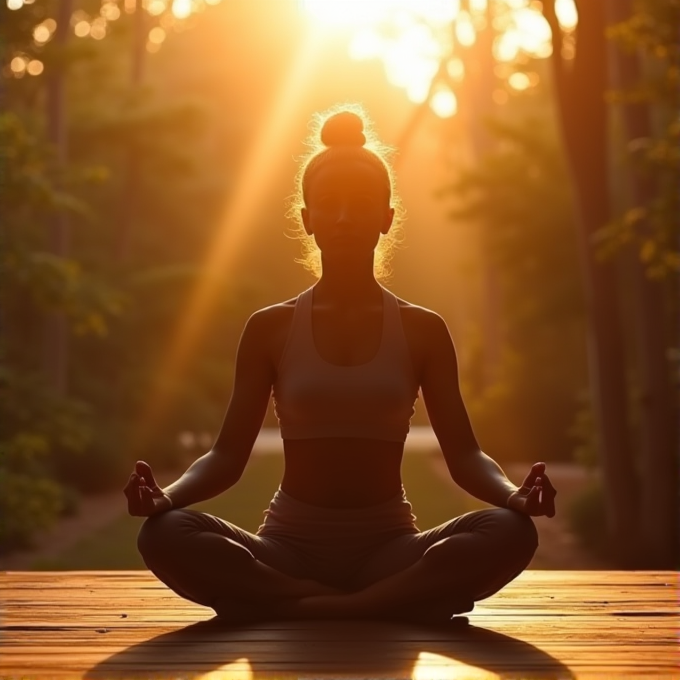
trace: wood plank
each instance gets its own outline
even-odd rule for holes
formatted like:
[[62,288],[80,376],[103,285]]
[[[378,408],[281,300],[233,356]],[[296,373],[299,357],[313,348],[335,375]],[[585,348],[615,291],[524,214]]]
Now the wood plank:
[[500,592],[481,603],[469,615],[470,627],[422,627],[373,622],[279,622],[236,628],[211,626],[212,610],[180,599],[148,572],[0,572],[1,642],[0,677],[40,678],[169,677],[217,679],[359,677],[431,679],[477,678],[680,678],[678,663],[678,574],[674,572],[560,572],[552,571],[527,571]]

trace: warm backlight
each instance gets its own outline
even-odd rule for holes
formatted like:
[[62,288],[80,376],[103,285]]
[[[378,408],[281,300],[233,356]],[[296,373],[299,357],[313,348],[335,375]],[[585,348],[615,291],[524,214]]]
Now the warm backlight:
[[[324,30],[339,30],[349,33],[349,55],[356,60],[376,58],[382,60],[388,80],[394,85],[404,90],[411,101],[421,103],[429,99],[430,107],[441,117],[453,116],[457,109],[454,82],[449,88],[443,83],[432,89],[432,83],[442,64],[449,62],[456,67],[464,65],[466,51],[475,44],[478,32],[488,27],[489,20],[494,33],[493,56],[499,62],[512,63],[523,58],[546,58],[553,52],[551,31],[536,0],[470,0],[462,10],[460,0],[299,0],[304,12]],[[574,0],[555,0],[558,18],[564,31],[572,31],[578,22]],[[535,80],[523,73],[519,75],[510,73],[507,84],[512,90],[521,90],[534,84]]]

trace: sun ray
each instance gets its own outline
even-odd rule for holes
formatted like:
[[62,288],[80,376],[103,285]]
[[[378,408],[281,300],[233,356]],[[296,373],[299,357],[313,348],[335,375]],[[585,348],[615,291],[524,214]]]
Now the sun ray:
[[[349,34],[348,51],[353,60],[376,59],[382,61],[387,79],[394,86],[403,89],[411,102],[421,104],[429,98],[430,108],[441,118],[456,114],[455,91],[444,92],[431,87],[441,70],[439,66],[445,60],[465,58],[466,53],[477,42],[477,34],[486,26],[487,10],[492,10],[493,56],[499,62],[512,64],[518,57],[544,59],[552,53],[552,35],[538,3],[531,0],[471,0],[464,4],[457,0],[299,0],[301,9],[317,24]],[[556,11],[563,30],[573,32],[578,20],[575,0],[556,0]],[[521,77],[509,86],[516,90]],[[454,89],[456,83],[448,83]]]
[[292,68],[279,93],[270,118],[251,151],[233,194],[233,198],[227,208],[194,290],[157,368],[155,384],[148,407],[140,419],[133,441],[134,450],[142,451],[160,424],[170,402],[169,391],[163,387],[171,375],[175,380],[181,375],[205,327],[207,316],[224,282],[224,277],[232,268],[243,249],[248,224],[275,170],[271,157],[272,150],[283,146],[295,119],[312,71],[316,66],[325,38],[322,31],[310,31],[302,44]]

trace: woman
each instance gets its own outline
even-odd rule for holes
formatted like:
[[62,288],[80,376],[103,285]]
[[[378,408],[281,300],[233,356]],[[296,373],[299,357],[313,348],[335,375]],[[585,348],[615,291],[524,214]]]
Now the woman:
[[[541,462],[533,465],[520,489],[511,483],[497,464],[480,450],[459,392],[456,355],[446,324],[438,314],[395,297],[376,281],[376,253],[395,234],[395,202],[392,173],[382,154],[366,144],[363,116],[345,109],[322,120],[321,142],[302,165],[298,178],[299,220],[320,255],[321,275],[315,284],[295,298],[257,311],[247,321],[238,346],[233,391],[222,428],[212,450],[195,461],[178,481],[160,490],[149,465],[140,460],[125,489],[130,514],[147,517],[139,532],[138,547],[149,569],[180,596],[215,609],[218,616],[234,623],[279,618],[380,618],[437,622],[472,609],[475,601],[494,594],[527,567],[537,547],[537,533],[531,516],[554,516],[555,491]],[[496,507],[468,513],[427,531],[418,530],[399,476],[404,444],[419,389],[453,479],[470,494]],[[256,535],[223,520],[185,507],[222,493],[240,480],[272,394],[284,444],[285,474]]]

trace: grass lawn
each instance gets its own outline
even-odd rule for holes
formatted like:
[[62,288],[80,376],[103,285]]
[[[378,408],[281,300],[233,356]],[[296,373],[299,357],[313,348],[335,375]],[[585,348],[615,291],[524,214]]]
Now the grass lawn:
[[[41,560],[31,565],[33,570],[147,569],[136,549],[136,537],[143,518],[124,515],[96,534],[85,539],[55,559]],[[283,457],[274,455],[252,456],[240,482],[221,496],[191,507],[225,519],[254,533],[263,520],[263,513],[278,486],[283,473]],[[431,454],[404,455],[402,474],[405,488],[420,529],[425,530],[470,510],[484,506],[435,472],[427,457]]]

